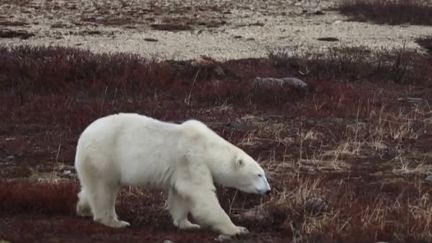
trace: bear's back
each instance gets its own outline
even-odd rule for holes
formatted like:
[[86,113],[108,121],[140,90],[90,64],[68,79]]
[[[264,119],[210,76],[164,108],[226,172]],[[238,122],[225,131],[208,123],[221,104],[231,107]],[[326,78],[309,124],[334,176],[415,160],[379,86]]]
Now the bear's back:
[[109,141],[114,142],[121,140],[132,141],[141,136],[141,138],[150,137],[156,137],[159,135],[173,131],[178,125],[171,123],[167,123],[146,116],[133,113],[120,113],[100,118],[96,120],[87,127],[80,136],[79,143],[96,143],[104,141],[104,143]]

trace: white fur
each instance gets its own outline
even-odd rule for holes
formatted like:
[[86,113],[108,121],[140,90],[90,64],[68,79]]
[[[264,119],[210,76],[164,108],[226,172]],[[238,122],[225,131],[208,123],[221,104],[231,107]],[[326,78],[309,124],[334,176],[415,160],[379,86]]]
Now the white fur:
[[[75,165],[81,185],[81,191],[78,195],[77,214],[84,216],[93,216],[94,220],[108,226],[115,227],[124,227],[130,224],[124,221],[119,221],[115,211],[115,201],[116,195],[121,185],[130,185],[149,186],[163,189],[168,191],[168,208],[176,226],[183,229],[197,228],[201,226],[208,226],[226,235],[231,235],[247,233],[245,228],[234,225],[219,204],[215,192],[214,183],[252,193],[263,194],[271,190],[263,170],[256,161],[240,149],[223,139],[202,123],[194,120],[187,121],[179,125],[160,121],[136,114],[117,114],[98,119],[86,128],[79,138],[75,161]],[[199,225],[191,223],[187,217],[190,212]]]

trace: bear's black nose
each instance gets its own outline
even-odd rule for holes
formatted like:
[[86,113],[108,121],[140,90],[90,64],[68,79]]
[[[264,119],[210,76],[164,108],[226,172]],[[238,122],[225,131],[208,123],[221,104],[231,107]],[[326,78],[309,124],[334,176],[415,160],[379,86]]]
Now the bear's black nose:
[[267,190],[265,194],[268,195],[270,195],[271,191],[270,189],[268,190]]

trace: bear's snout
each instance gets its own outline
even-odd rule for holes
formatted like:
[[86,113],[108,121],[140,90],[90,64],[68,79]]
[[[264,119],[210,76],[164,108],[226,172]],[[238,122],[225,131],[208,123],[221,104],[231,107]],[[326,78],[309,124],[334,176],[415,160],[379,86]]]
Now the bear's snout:
[[266,178],[262,176],[257,186],[257,193],[261,195],[269,195],[271,192],[271,188]]
[[264,195],[269,195],[271,193],[271,189],[267,189],[265,190],[257,190],[257,194]]

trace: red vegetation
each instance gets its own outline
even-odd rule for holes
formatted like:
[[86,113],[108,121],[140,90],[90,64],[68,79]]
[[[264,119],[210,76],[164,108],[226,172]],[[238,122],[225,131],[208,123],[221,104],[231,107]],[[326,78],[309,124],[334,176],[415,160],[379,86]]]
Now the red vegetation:
[[77,199],[75,194],[79,191],[77,185],[67,182],[54,183],[44,182],[30,182],[27,180],[20,181],[0,182],[0,211],[10,214],[17,213],[25,213],[34,212],[46,214],[72,214],[74,211],[75,203]]
[[[175,229],[168,214],[163,208],[165,197],[160,191],[140,190],[125,187],[118,199],[117,206],[120,217],[132,223],[131,229],[112,230],[75,215],[74,210],[78,188],[72,167],[77,138],[86,125],[98,117],[117,112],[135,112],[170,121],[179,122],[191,118],[202,120],[224,137],[241,147],[260,161],[268,171],[273,190],[271,197],[262,198],[224,189],[219,190],[221,204],[239,224],[247,226],[252,232],[251,241],[264,242],[358,242],[360,238],[365,242],[388,241],[403,242],[430,241],[431,219],[430,186],[424,179],[430,160],[432,101],[431,90],[432,70],[430,57],[406,50],[397,50],[378,52],[360,48],[331,49],[326,55],[292,55],[284,51],[272,53],[269,59],[250,59],[222,62],[212,61],[165,61],[147,60],[135,55],[117,54],[94,54],[86,51],[63,48],[21,48],[12,49],[0,48],[0,166],[0,226],[0,238],[16,242],[45,241],[162,242],[169,239],[175,242],[213,242],[216,235],[208,231],[186,232]],[[295,77],[303,79],[311,88],[308,93],[287,87],[256,88],[251,81],[256,77]],[[245,218],[240,215],[257,206],[264,211],[262,218]],[[21,177],[68,178],[68,182],[47,183]],[[311,202],[326,202],[322,208]]]

